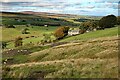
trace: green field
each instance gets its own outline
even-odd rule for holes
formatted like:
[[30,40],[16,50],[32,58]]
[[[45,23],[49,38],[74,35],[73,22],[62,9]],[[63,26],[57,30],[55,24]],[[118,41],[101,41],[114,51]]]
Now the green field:
[[[117,32],[117,27],[109,29],[108,29],[101,31],[92,32],[83,34],[81,35],[78,35],[80,40],[80,36],[82,38],[82,42],[81,40],[76,43],[72,42],[71,42],[67,44],[54,47],[44,47],[46,48],[41,47],[37,47],[29,46],[29,50],[33,50],[31,54],[27,55],[22,55],[22,54],[6,57],[5,58],[5,54],[3,59],[9,58],[13,58],[14,62],[12,63],[14,64],[6,67],[11,69],[10,70],[7,75],[4,73],[3,77],[19,78],[17,77],[21,78],[21,77],[25,78],[33,74],[37,71],[41,71],[42,73],[46,73],[45,76],[45,78],[102,78],[116,78],[118,73],[117,72],[118,67],[117,62],[118,62],[117,58],[118,54],[117,44],[118,40],[117,39],[117,35],[116,30]],[[85,39],[87,38],[86,37],[83,39],[82,35],[87,36],[90,35],[91,35],[92,39],[90,38]],[[74,38],[78,36],[74,36],[75,37],[69,37],[72,38],[68,41],[73,41],[72,39],[78,40],[78,39]],[[103,33],[96,36],[90,34],[94,34],[95,33]],[[66,37],[65,41],[67,39]],[[23,49],[21,48],[20,48],[18,49]]]
[[[1,40],[6,41],[13,40],[18,36],[20,36],[24,38],[27,37],[33,36],[38,37],[38,36],[41,37],[43,37],[41,36],[45,33],[49,33],[54,31],[57,27],[56,25],[56,27],[50,26],[48,28],[43,26],[34,26],[26,27],[23,25],[24,26],[20,25],[22,26],[16,26],[16,28],[2,28],[2,31],[3,39]],[[22,30],[26,28],[30,29],[29,30],[30,34],[22,34]],[[47,29],[49,30],[46,30]]]
[[[29,23],[41,24],[45,24],[46,22],[54,24],[55,23],[59,23],[64,25],[61,26],[66,26],[78,28],[80,26],[75,24],[79,24],[82,22],[79,22],[73,21],[73,18],[68,18],[70,17],[69,15],[66,19],[65,17],[60,20],[57,18],[51,18],[53,19],[44,16],[34,15],[12,14],[14,13],[4,13],[3,16],[3,25],[0,29],[1,29],[0,33],[2,33],[2,40],[0,41],[6,41],[8,45],[7,46],[6,48],[2,50],[2,62],[3,72],[2,77],[5,78],[32,78],[41,78],[44,74],[44,78],[118,78],[118,51],[119,53],[118,46],[119,37],[118,39],[119,32],[118,29],[119,25],[116,25],[115,27],[102,30],[92,31],[87,33],[81,34],[74,36],[67,36],[62,39],[55,42],[50,43],[46,43],[43,45],[38,43],[43,39],[43,34],[47,33],[48,34],[56,32],[54,31],[60,26],[47,26],[49,27],[41,26],[31,25],[28,27],[25,25]],[[15,39],[19,36],[23,38],[23,45],[15,48],[14,43]],[[22,30],[26,28],[28,28],[30,33],[28,34],[22,34]],[[5,24],[9,25],[14,24],[15,28],[7,28],[6,29]],[[16,18],[22,20],[26,20],[26,22],[21,22],[19,23],[15,20]],[[42,19],[42,21],[33,21],[37,19]],[[90,17],[93,19],[97,20],[99,18]],[[81,16],[82,18],[85,16]],[[78,19],[78,15],[77,18],[75,19]]]
[[[43,38],[43,34],[47,33],[50,34],[48,33],[53,33],[57,27],[58,26],[54,27],[56,26],[49,26],[48,28],[43,26],[33,26],[29,27],[21,26],[16,26],[16,28],[2,28],[2,41],[10,41],[8,44],[9,44],[7,48],[14,48],[14,42],[15,38],[19,37],[19,36],[23,38],[23,43],[26,44],[32,42],[35,44],[37,44],[39,42],[41,42],[39,41]],[[22,34],[22,29],[25,29],[23,28],[28,28],[30,33],[31,34]],[[14,41],[11,41],[12,39]],[[33,36],[35,37],[30,37]],[[30,38],[25,38],[28,37]]]
[[118,27],[120,27],[120,26],[116,26],[116,27],[108,29],[95,31],[83,34],[82,34],[75,36],[71,37],[67,37],[64,39],[60,41],[62,42],[66,42],[69,41],[67,42],[71,41],[80,40],[84,40],[93,39],[101,37],[106,37],[118,35]]

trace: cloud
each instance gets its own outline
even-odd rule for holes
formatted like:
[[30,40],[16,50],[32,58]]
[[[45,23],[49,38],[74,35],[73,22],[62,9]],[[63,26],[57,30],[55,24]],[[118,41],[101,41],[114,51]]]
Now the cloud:
[[97,3],[103,3],[107,2],[114,3],[118,3],[120,1],[116,0],[93,0]]
[[43,11],[47,12],[60,13],[75,14],[80,14],[89,15],[87,14],[94,15],[104,15],[109,13],[112,14],[117,14],[118,5],[117,1],[118,3],[118,0],[68,0],[70,1],[66,0],[0,0],[2,3],[2,8],[3,6],[2,10],[7,11],[9,10],[9,12],[11,7],[11,11],[22,11],[26,10],[37,11],[43,12]]
[[0,0],[0,2],[38,2],[38,0]]

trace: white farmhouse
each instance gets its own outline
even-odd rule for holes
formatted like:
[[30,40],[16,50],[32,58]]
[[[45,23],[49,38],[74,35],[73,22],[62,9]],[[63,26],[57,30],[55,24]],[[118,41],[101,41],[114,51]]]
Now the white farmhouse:
[[68,35],[71,36],[80,34],[80,30],[79,29],[77,30],[70,30],[68,31]]

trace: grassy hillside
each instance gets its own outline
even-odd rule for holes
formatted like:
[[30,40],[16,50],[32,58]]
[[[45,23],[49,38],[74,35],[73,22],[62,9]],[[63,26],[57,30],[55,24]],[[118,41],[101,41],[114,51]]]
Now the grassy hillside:
[[110,28],[108,29],[95,31],[83,34],[77,35],[78,36],[67,37],[64,39],[60,41],[62,42],[66,42],[64,41],[68,42],[67,41],[80,40],[85,40],[92,39],[96,38],[103,37],[111,36],[118,35],[118,27],[120,27],[120,26],[115,26],[117,27]]
[[[4,78],[8,78],[6,77],[13,78],[27,78],[33,76],[31,77],[39,78],[43,76],[43,74],[45,78],[117,78],[118,76],[118,42],[119,40],[115,31],[117,31],[117,27],[109,29],[108,29],[101,31],[92,32],[83,34],[81,35],[89,35],[95,33],[102,33],[104,34],[99,34],[97,37],[92,35],[91,38],[84,38],[84,39],[71,42],[65,43],[67,44],[60,45],[53,47],[46,46],[44,47],[31,47],[28,49],[27,49],[29,52],[25,54],[20,53],[13,56],[11,55],[8,57],[7,56],[3,54],[4,59],[6,58],[12,58],[13,60],[12,64],[8,64],[8,66],[3,65],[4,69]],[[22,49],[23,48],[19,49],[22,50]],[[71,41],[73,40],[68,40]]]
[[[38,74],[39,76],[39,79],[44,73],[44,77],[47,78],[117,78],[118,76],[118,48],[117,41],[118,43],[118,39],[115,35],[115,37],[107,37],[99,38],[91,40],[88,40],[84,42],[70,43],[63,45],[54,47],[40,51],[29,54],[26,58],[29,61],[26,63],[17,64],[9,65],[8,64],[7,69],[4,67],[5,68],[4,72],[5,71],[3,76],[5,77],[16,78],[25,78],[32,75],[32,77],[38,77],[38,76],[33,74]],[[8,69],[9,69],[9,73],[7,70]]]
[[[3,48],[2,56],[3,78],[34,78],[42,78],[40,77],[49,78],[118,78],[118,41],[120,41],[118,37],[118,26],[111,28],[103,30],[99,30],[82,34],[81,34],[74,36],[67,36],[61,40],[57,42],[49,43],[44,44],[46,45],[39,44],[41,39],[43,38],[43,34],[48,33],[52,33],[57,29],[55,28],[60,27],[55,23],[59,23],[63,25],[67,25],[71,27],[79,27],[80,22],[74,21],[74,19],[79,19],[77,18],[83,17],[84,19],[85,16],[72,16],[65,14],[67,15],[56,14],[56,18],[54,16],[55,14],[41,13],[35,13],[31,12],[27,12],[30,15],[26,15],[26,12],[22,13],[5,13],[2,15],[3,19],[3,24],[1,28],[0,29],[0,33],[2,33],[2,41],[7,41],[7,46],[4,50]],[[17,36],[21,36],[23,39],[23,46],[17,47],[14,46],[14,41]],[[22,30],[26,28],[30,29],[28,30],[31,34],[22,34]],[[7,28],[6,29],[5,24],[9,25],[14,23],[15,27],[16,28]],[[85,17],[89,19],[99,19],[99,17]],[[46,27],[43,25],[48,23],[53,25],[51,26]],[[27,27],[26,24],[28,24],[31,23],[31,25]],[[47,15],[47,17],[44,16]]]

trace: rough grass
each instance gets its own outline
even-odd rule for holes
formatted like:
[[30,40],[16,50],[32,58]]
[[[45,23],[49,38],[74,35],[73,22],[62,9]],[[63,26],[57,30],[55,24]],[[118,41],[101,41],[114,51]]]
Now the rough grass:
[[12,66],[10,67],[11,71],[10,71],[3,77],[6,78],[4,77],[15,78],[25,78],[27,77],[35,71],[40,71],[44,73],[46,73],[44,77],[47,78],[117,78],[118,76],[117,69],[118,71],[117,59],[93,59],[85,58],[81,58],[79,59],[73,59],[75,60],[71,59],[51,62],[37,63],[37,62],[33,64],[28,64],[20,66],[14,67],[16,66]]
[[92,32],[82,34],[75,36],[70,37],[66,37],[66,38],[61,40],[61,42],[66,42],[78,40],[84,40],[93,39],[101,37],[105,37],[114,36],[118,35],[118,28],[119,26],[116,27],[103,30],[100,30]]
[[[75,45],[73,44],[75,43],[70,43],[74,45],[67,45],[66,45],[54,47],[46,50],[43,50],[39,52],[37,52],[30,54],[30,58],[32,58],[29,60],[38,61],[42,61],[55,60],[59,60],[69,58],[82,58],[80,57],[84,58],[82,57],[87,58],[110,58],[117,57],[117,51],[118,53],[117,45],[117,43],[118,45],[117,40],[118,42],[117,37],[109,38],[111,37],[103,37],[105,38],[101,38],[93,40],[94,41],[89,40],[85,42],[81,43],[81,42]],[[45,56],[43,58],[43,55],[47,55]],[[102,56],[104,55],[104,57],[100,57]],[[114,56],[111,55],[113,54]]]
[[[44,76],[46,78],[117,78],[118,76],[118,37],[116,36],[112,37],[108,37],[98,38],[92,40],[88,40],[83,42],[72,43],[65,45],[55,47],[47,49],[37,52],[35,52],[29,55],[27,59],[30,62],[28,63],[24,63],[11,65],[7,66],[10,67],[10,71],[6,74],[5,73],[4,77],[19,78],[25,78],[32,74],[36,71],[40,71],[44,73],[45,73]],[[41,76],[40,74],[39,76]]]

